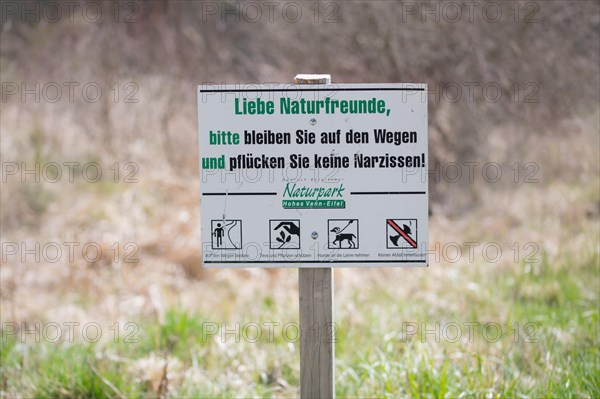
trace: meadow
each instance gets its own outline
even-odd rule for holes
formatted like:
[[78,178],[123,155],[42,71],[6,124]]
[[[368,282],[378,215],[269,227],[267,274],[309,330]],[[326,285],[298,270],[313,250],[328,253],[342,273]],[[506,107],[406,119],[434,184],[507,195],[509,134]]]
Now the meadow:
[[[459,219],[432,217],[430,268],[384,269],[335,269],[336,390],[338,397],[423,397],[430,398],[596,397],[600,394],[598,242],[598,193],[593,184],[572,185],[556,183],[548,186],[540,182],[484,193],[486,205]],[[14,332],[3,318],[2,359],[2,397],[298,397],[299,364],[297,270],[196,270],[192,276],[181,267],[181,254],[160,252],[161,239],[141,245],[139,264],[103,262],[68,266],[31,264],[26,271],[21,264],[3,265],[3,290],[13,287],[13,296],[3,298],[2,317],[12,313],[17,328]],[[118,190],[102,188],[103,208],[117,207],[123,193]],[[150,188],[141,183],[126,189],[141,202],[148,201]],[[197,211],[184,225],[197,230]],[[39,320],[38,335],[25,331],[37,329],[29,320]],[[593,128],[580,138],[588,140]],[[72,322],[72,337],[65,323]]]
[[[114,2],[97,2],[107,11],[98,23],[79,16],[70,21],[29,20],[16,13],[1,17],[0,73],[2,82],[0,155],[2,159],[0,299],[0,398],[162,398],[299,397],[298,269],[206,269],[201,266],[199,174],[196,95],[198,84],[290,82],[297,72],[330,73],[335,83],[424,82],[429,86],[429,137],[430,263],[428,268],[335,268],[335,377],[337,397],[484,398],[599,398],[600,394],[600,93],[599,3],[595,1],[502,3],[504,19],[496,24],[478,16],[475,21],[423,20],[386,1],[297,3],[306,18],[294,23],[279,17],[265,24],[205,13],[202,2],[156,2],[141,2],[117,16]],[[130,24],[113,20],[136,11],[140,21]],[[102,95],[92,102],[83,87],[100,87]],[[47,100],[57,86],[65,88],[57,101]],[[501,99],[491,98],[486,88],[498,87]],[[338,18],[330,24],[318,19],[324,16]],[[45,5],[43,0],[28,0],[21,3]]]

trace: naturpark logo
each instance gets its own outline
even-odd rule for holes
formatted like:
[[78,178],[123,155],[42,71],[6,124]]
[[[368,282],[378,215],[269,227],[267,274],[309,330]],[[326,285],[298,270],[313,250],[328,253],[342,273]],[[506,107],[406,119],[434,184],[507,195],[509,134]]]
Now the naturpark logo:
[[297,183],[287,183],[283,193],[283,198],[282,205],[284,209],[318,209],[341,208],[345,208],[345,201],[343,198],[345,187],[341,184],[335,187],[316,187],[298,186]]

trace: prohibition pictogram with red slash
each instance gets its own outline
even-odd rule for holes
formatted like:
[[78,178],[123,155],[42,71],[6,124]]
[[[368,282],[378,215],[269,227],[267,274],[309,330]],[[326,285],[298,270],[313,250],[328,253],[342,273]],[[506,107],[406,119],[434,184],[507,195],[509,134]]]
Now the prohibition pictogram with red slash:
[[[401,228],[395,219],[387,219],[386,221],[389,227],[399,234],[397,235],[390,235],[389,238],[392,243],[397,247],[406,247],[406,245],[402,245],[399,243],[400,237],[407,243],[409,247],[413,248],[417,248],[417,242],[411,236],[413,233],[410,227],[405,223]],[[416,232],[416,226],[415,228],[415,234]],[[414,222],[416,223],[416,219]]]

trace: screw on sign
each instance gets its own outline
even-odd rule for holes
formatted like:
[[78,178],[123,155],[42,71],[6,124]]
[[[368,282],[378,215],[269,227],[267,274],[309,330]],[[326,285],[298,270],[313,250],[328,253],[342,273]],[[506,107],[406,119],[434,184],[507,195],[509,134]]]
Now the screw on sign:
[[[300,325],[301,331],[309,331],[301,335],[300,344],[300,393],[302,398],[333,398],[335,394],[334,373],[334,361],[335,357],[334,346],[334,334],[331,328],[331,339],[321,339],[314,336],[321,331],[311,331],[310,326],[332,326],[334,321],[333,308],[334,304],[333,287],[334,280],[331,268],[299,268],[299,295]],[[331,84],[331,75],[297,75],[294,79],[295,84]],[[315,126],[317,122],[315,118],[310,118],[310,124]],[[319,237],[317,233],[312,233],[313,240]]]

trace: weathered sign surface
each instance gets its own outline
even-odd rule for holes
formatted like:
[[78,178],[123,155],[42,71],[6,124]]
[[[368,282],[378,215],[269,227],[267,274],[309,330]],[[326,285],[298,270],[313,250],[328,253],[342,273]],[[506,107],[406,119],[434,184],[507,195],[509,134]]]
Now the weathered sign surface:
[[257,85],[199,86],[198,91],[198,106],[201,185],[201,232],[204,267],[249,267],[426,266],[428,241],[428,133],[426,84],[365,84],[337,85]]

